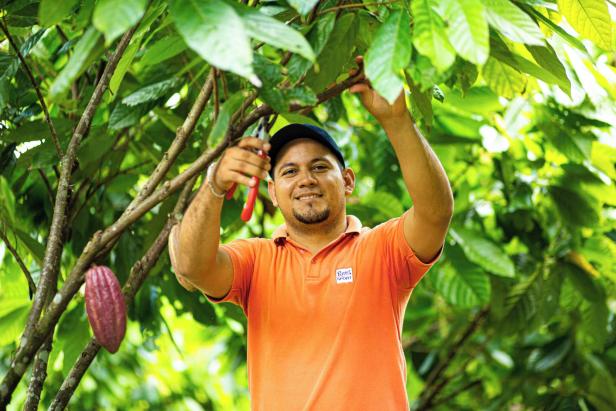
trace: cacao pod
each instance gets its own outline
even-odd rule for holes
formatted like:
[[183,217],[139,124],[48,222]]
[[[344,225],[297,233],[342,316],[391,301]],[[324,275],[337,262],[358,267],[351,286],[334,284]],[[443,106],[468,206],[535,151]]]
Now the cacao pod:
[[112,270],[105,266],[92,266],[86,273],[85,301],[88,320],[90,324],[97,342],[109,352],[114,353],[118,350],[126,331],[126,306],[119,282]]

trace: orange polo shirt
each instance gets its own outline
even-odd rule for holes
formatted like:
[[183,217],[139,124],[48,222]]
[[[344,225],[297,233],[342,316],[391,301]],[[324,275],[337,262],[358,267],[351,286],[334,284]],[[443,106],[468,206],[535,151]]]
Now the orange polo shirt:
[[355,216],[347,216],[347,231],[314,255],[287,237],[285,225],[276,230],[272,239],[236,240],[221,247],[232,259],[234,278],[230,292],[221,299],[207,298],[213,302],[231,302],[242,307],[247,317],[248,373],[252,410],[263,411],[333,411],[337,410],[360,411],[409,410],[406,389],[406,363],[401,342],[401,335],[405,309],[413,288],[441,254],[429,263],[422,263],[405,241],[403,230],[403,217],[392,219],[372,229],[363,227]]

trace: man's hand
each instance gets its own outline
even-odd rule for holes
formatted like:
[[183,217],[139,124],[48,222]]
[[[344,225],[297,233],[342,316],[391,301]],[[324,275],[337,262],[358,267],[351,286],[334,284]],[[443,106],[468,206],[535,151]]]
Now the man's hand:
[[212,182],[216,189],[224,191],[229,190],[234,183],[252,187],[254,183],[251,178],[255,176],[260,179],[265,180],[271,167],[269,155],[263,158],[256,153],[260,150],[267,152],[270,148],[270,144],[266,143],[262,140],[255,137],[244,137],[236,146],[228,148],[223,154],[217,165],[212,177]]
[[[383,125],[384,124],[409,115],[404,96],[404,90],[402,91],[393,104],[391,104],[377,93],[371,86],[369,82],[362,72],[362,81],[348,89],[352,93],[359,93],[362,103],[369,112]],[[363,70],[363,56],[357,56],[355,60],[359,67],[350,73],[352,76]]]

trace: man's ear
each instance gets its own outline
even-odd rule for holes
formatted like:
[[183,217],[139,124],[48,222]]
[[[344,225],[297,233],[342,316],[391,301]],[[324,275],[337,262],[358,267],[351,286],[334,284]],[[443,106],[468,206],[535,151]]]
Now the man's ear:
[[345,196],[348,197],[353,193],[355,185],[355,175],[352,169],[350,168],[345,168],[343,171],[343,175],[345,190]]
[[278,207],[278,204],[276,199],[275,188],[275,182],[274,184],[273,180],[269,179],[268,184],[268,191],[272,202],[275,207]]

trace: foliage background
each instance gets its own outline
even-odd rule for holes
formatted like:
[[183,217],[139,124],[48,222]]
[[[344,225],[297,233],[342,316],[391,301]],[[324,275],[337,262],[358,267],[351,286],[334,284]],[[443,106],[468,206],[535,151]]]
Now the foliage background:
[[[365,71],[376,90],[392,100],[404,86],[412,113],[446,169],[455,195],[455,214],[443,257],[414,291],[405,316],[403,340],[408,363],[408,394],[414,409],[496,409],[616,410],[616,167],[615,118],[616,78],[614,3],[600,0],[519,1],[493,0],[425,0],[376,2],[314,1],[132,0],[1,0],[0,55],[0,376],[8,376],[27,341],[22,338],[32,305],[25,270],[37,286],[46,281],[53,291],[34,294],[41,301],[54,297],[55,280],[42,274],[44,267],[59,272],[57,288],[78,285],[54,330],[52,347],[39,363],[48,369],[39,407],[49,408],[62,384],[77,386],[68,374],[85,347],[94,345],[85,314],[79,264],[96,232],[111,227],[133,203],[142,203],[158,163],[168,161],[170,168],[155,182],[162,197],[107,242],[108,248],[87,260],[109,265],[123,284],[138,269],[153,242],[184,209],[174,209],[182,184],[174,184],[202,154],[253,130],[257,118],[269,107],[279,113],[272,131],[297,120],[326,126],[340,144],[360,180],[347,208],[370,227],[399,214],[412,205],[385,134],[352,94],[322,93],[345,81],[355,55],[365,55]],[[158,253],[134,299],[130,298],[128,333],[117,355],[100,350],[72,396],[70,409],[249,409],[246,368],[246,320],[236,306],[211,306],[200,294],[186,292],[175,279],[166,252]],[[245,226],[238,219],[243,200],[241,194],[224,205],[222,240],[269,235],[282,220],[263,192],[252,221]],[[67,206],[60,236],[50,234],[63,169],[68,163],[69,141],[77,141],[76,164],[70,168]],[[123,37],[130,40],[91,119],[82,115]],[[182,124],[208,83],[210,95],[176,154],[167,151],[186,129]],[[7,408],[21,410],[26,400],[32,369],[27,368]],[[52,241],[63,250],[56,265],[49,259]],[[85,118],[84,138],[74,139],[77,123]],[[198,190],[202,177],[188,180],[188,189]],[[8,391],[3,380],[0,390],[4,402]]]

